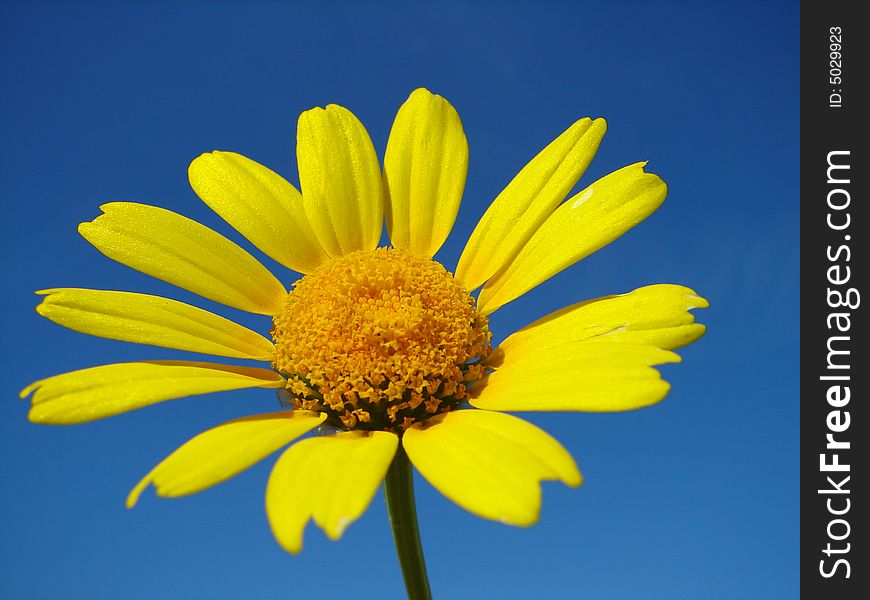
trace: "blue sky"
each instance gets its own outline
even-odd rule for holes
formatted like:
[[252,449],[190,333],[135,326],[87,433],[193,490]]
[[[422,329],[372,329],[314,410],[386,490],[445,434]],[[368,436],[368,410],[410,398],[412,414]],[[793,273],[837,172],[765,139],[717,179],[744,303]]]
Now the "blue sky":
[[[471,150],[470,174],[456,227],[437,258],[452,269],[475,222],[492,199],[532,155],[580,116],[606,117],[610,130],[581,184],[640,159],[671,186],[664,207],[627,235],[501,310],[492,319],[496,338],[569,303],[660,282],[684,283],[710,299],[712,308],[697,313],[709,333],[664,371],[674,390],[661,405],[631,413],[530,415],[571,450],[587,480],[579,491],[545,483],[541,523],[531,529],[516,529],[472,517],[418,479],[418,514],[433,588],[439,598],[793,598],[798,589],[798,3],[662,2],[416,4],[362,3],[2,3],[0,14],[0,188],[4,293],[0,435],[0,596],[19,598],[402,598],[403,589],[381,494],[337,544],[310,526],[302,555],[288,556],[271,540],[261,498],[273,458],[215,489],[181,500],[156,499],[149,491],[133,512],[122,507],[127,490],[154,464],[195,433],[233,417],[274,409],[275,397],[261,390],[179,400],[88,425],[65,428],[31,425],[17,391],[39,377],[108,362],[185,356],[179,353],[90,338],[43,321],[34,311],[36,289],[63,286],[143,291],[191,301],[266,332],[269,322],[206,302],[105,259],[75,233],[76,224],[95,217],[100,203],[122,199],[156,204],[200,220],[238,241],[238,236],[199,201],[186,183],[186,164],[202,151],[235,150],[268,165],[295,182],[295,118],[305,109],[335,101],[361,117],[381,155],[396,108],[421,84],[450,99],[463,119]],[[294,275],[264,258],[289,285]]]

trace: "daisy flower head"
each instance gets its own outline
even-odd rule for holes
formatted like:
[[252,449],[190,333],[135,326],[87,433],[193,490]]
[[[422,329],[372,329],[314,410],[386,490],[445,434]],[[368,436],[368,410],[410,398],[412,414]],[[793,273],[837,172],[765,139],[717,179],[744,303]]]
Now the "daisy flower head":
[[[31,421],[54,424],[82,423],[190,395],[250,388],[278,389],[291,408],[240,417],[195,436],[154,467],[133,489],[126,502],[131,508],[150,484],[164,498],[190,494],[220,483],[283,448],[266,486],[266,512],[277,541],[291,553],[301,550],[305,526],[311,519],[334,540],[365,511],[385,476],[388,504],[406,494],[411,464],[440,492],[475,515],[515,525],[529,526],[539,518],[542,479],[579,487],[582,478],[569,452],[545,432],[508,411],[624,411],[662,401],[669,388],[654,366],[681,360],[674,350],[698,339],[705,331],[689,311],[708,304],[689,288],[667,284],[650,285],[624,294],[580,301],[521,328],[492,349],[488,315],[614,240],[655,211],[665,198],[667,186],[639,162],[616,170],[566,200],[594,156],[607,127],[603,119],[581,118],[533,157],[490,205],[471,235],[453,273],[433,259],[454,225],[466,179],[469,151],[460,117],[446,99],[420,88],[398,109],[381,165],[364,126],[348,109],[335,105],[312,109],[299,116],[296,152],[301,192],[275,172],[241,155],[219,151],[203,154],[190,163],[189,180],[198,197],[259,250],[301,276],[288,288],[247,251],[215,231],[174,212],[140,203],[114,202],[101,206],[102,215],[79,226],[79,233],[106,257],[213,301],[271,318],[270,338],[191,304],[134,292],[70,288],[42,289],[38,313],[58,324],[91,335],[221,357],[263,362],[264,366],[238,366],[216,362],[146,361],[103,365],[49,377],[26,387],[21,397],[32,396]],[[391,245],[377,247],[385,222]]]

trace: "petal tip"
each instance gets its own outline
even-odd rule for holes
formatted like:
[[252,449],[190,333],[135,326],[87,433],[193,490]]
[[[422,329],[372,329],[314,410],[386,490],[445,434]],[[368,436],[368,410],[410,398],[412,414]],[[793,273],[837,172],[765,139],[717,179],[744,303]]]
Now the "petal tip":
[[682,358],[680,355],[673,351],[661,348],[657,348],[659,356],[661,356],[660,363],[657,360],[654,364],[677,363],[682,362]]
[[211,163],[214,159],[219,158],[219,151],[216,150],[211,152],[203,152],[191,160],[188,166],[188,176],[189,180],[196,178],[199,174],[200,169]]
[[584,485],[585,480],[582,474],[577,469],[576,473],[576,477],[569,480],[563,479],[563,483],[572,488],[578,488]]
[[582,474],[577,466],[576,462],[570,454],[566,450],[567,460],[564,467],[558,475],[558,480],[570,488],[577,488],[583,485],[584,479]]
[[151,482],[150,473],[140,481],[133,488],[125,499],[125,506],[127,509],[131,509],[135,507],[142,493]]
[[654,396],[648,406],[651,406],[659,403],[665,399],[670,391],[671,385],[668,381],[664,380],[660,380],[660,389],[659,393]]
[[408,97],[408,101],[416,97],[437,97],[437,94],[432,93],[428,88],[422,86],[418,87],[411,92]]
[[540,506],[536,510],[527,514],[519,515],[503,515],[498,518],[498,521],[502,524],[525,528],[531,527],[537,524],[540,518]]
[[286,535],[281,537],[279,537],[273,530],[273,534],[279,546],[287,552],[295,556],[296,555],[300,554],[303,548],[303,534],[300,532],[298,539],[289,540]]
[[345,516],[337,519],[334,523],[330,523],[325,527],[323,529],[327,536],[332,541],[339,541],[347,528],[354,520]]
[[[112,211],[121,208],[125,206],[135,206],[140,204],[138,203],[130,202],[114,201],[110,201],[102,204],[98,206],[99,210],[104,214],[107,214]],[[98,218],[103,215],[98,215],[97,219]]]
[[41,425],[65,425],[77,423],[77,421],[71,421],[59,418],[57,414],[53,415],[45,410],[44,406],[40,405],[32,405],[27,416],[29,422]]
[[696,294],[690,294],[687,298],[692,302],[689,307],[690,309],[697,308],[701,308],[701,309],[710,307],[709,301],[705,298]]
[[43,380],[39,380],[32,383],[23,389],[19,393],[19,399],[25,399],[37,390],[41,385]]

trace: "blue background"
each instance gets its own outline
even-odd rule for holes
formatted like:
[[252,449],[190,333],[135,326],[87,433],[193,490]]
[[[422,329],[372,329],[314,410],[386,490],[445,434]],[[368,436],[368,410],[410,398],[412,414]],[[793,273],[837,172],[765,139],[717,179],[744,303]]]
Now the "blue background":
[[[0,596],[11,598],[402,598],[403,589],[381,494],[337,544],[310,526],[301,556],[281,552],[268,530],[261,497],[272,459],[210,491],[181,500],[157,500],[150,491],[133,512],[122,507],[126,492],[151,466],[195,433],[240,415],[275,409],[272,392],[257,390],[178,400],[92,424],[66,428],[30,425],[17,391],[39,377],[108,362],[187,355],[93,338],[52,325],[34,314],[36,288],[70,286],[144,291],[192,301],[266,332],[269,321],[217,307],[103,258],[74,232],[77,223],[96,217],[99,203],[116,200],[149,202],[192,216],[238,241],[240,237],[198,201],[186,182],[186,164],[203,150],[224,149],[244,153],[296,181],[293,143],[297,113],[318,104],[342,103],[361,117],[381,154],[396,108],[420,84],[449,98],[463,118],[472,153],[468,181],[456,228],[437,258],[452,268],[470,231],[491,200],[532,155],[581,115],[605,116],[611,128],[583,183],[639,159],[671,185],[664,207],[627,235],[501,310],[492,319],[497,339],[543,314],[579,300],[659,282],[685,283],[710,299],[713,307],[696,315],[710,327],[707,336],[682,352],[685,361],[663,369],[674,390],[661,405],[632,413],[530,415],[571,450],[587,480],[579,491],[545,483],[541,523],[529,529],[512,528],[470,516],[418,479],[420,529],[437,598],[795,598],[798,584],[798,2],[768,3],[411,4],[145,3],[79,4],[29,2],[0,6],[0,198],[2,202],[2,401],[0,405]],[[288,285],[294,275],[264,259]]]

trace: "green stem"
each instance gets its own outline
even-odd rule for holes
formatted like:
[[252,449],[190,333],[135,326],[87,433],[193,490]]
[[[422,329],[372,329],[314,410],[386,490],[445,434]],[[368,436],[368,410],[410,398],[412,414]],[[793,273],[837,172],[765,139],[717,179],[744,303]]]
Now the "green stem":
[[396,455],[385,477],[385,493],[390,520],[399,560],[402,570],[409,600],[431,600],[431,596],[418,527],[413,486],[413,476],[410,462],[400,442]]

